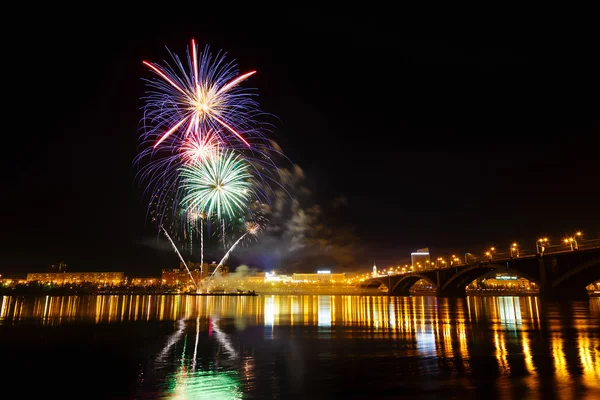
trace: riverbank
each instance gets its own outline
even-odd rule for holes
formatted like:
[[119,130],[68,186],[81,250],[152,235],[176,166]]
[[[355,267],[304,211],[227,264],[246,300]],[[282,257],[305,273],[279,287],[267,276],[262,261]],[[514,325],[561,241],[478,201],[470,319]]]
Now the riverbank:
[[222,292],[204,293],[182,292],[174,290],[173,291],[157,290],[149,290],[145,288],[110,290],[71,287],[41,288],[35,288],[28,287],[24,288],[0,288],[0,295],[9,296],[89,296],[116,295],[178,295],[201,296],[257,296],[258,294],[252,291],[240,292]]

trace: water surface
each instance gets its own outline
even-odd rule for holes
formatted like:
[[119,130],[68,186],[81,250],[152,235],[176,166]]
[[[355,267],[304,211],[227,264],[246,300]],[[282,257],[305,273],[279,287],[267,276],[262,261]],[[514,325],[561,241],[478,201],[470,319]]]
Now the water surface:
[[29,396],[122,399],[286,399],[431,398],[600,399],[600,298],[566,304],[542,303],[535,297],[470,297],[466,299],[437,299],[433,297],[389,297],[385,296],[281,295],[250,297],[136,296],[0,297],[0,351],[3,366],[2,381]]

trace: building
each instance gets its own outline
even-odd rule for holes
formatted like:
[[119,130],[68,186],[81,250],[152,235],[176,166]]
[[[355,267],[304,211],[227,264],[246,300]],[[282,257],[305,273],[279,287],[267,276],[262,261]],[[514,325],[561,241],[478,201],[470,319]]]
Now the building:
[[60,262],[48,265],[48,271],[51,272],[66,272],[67,265],[64,261],[60,261]]
[[60,284],[79,284],[83,283],[106,284],[110,284],[115,285],[123,283],[124,279],[124,272],[50,272],[46,273],[28,273],[26,278],[27,282],[32,282]]
[[328,271],[317,271],[317,273],[293,273],[292,277],[292,281],[297,282],[327,283],[343,283],[346,279],[345,273],[332,273]]
[[161,283],[161,279],[157,277],[150,277],[142,278],[134,277],[127,280],[130,285],[137,286],[141,286],[143,287],[156,285]]
[[515,274],[490,272],[483,277],[479,278],[468,285],[466,289],[489,289],[493,290],[497,289],[504,290],[508,289],[517,290],[529,290],[536,289],[535,283],[528,280]]
[[416,270],[424,268],[425,270],[430,264],[430,257],[429,248],[423,248],[411,253],[411,263],[413,270]]
[[[163,270],[161,278],[163,285],[175,285],[179,284],[188,285],[193,285],[192,279],[190,277],[190,272],[194,281],[197,283],[210,277],[215,271],[218,265],[216,262],[203,264],[202,269],[200,263],[188,262],[187,264],[190,270],[189,274],[183,263],[180,263],[180,268]],[[219,271],[215,274],[222,276],[228,276],[228,266],[221,266]]]
[[256,272],[254,276],[251,276],[247,277],[248,284],[249,283],[264,283],[266,280],[266,272]]

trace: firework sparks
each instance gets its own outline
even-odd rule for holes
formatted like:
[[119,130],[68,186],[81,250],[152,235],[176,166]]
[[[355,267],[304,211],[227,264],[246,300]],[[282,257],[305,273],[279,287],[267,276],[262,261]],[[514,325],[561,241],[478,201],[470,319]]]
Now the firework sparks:
[[182,201],[185,207],[204,211],[209,215],[216,215],[219,220],[225,217],[231,218],[244,212],[248,207],[249,202],[254,191],[250,181],[252,177],[249,166],[240,156],[231,151],[225,151],[217,156],[208,158],[205,162],[182,166],[181,170],[182,186],[186,193]]
[[180,154],[184,163],[205,162],[210,157],[215,157],[219,149],[219,142],[215,135],[211,131],[205,135],[195,133],[185,138],[180,148]]
[[256,235],[260,231],[261,227],[258,223],[251,221],[250,221],[246,223],[246,229],[248,234],[252,235]]
[[243,135],[248,134],[262,136],[253,117],[261,113],[252,93],[239,85],[257,72],[251,71],[240,75],[235,62],[225,62],[225,54],[219,53],[214,57],[207,48],[200,54],[193,39],[187,59],[188,68],[186,68],[178,56],[171,54],[176,67],[166,64],[164,67],[147,61],[142,62],[159,77],[149,81],[150,91],[147,98],[146,117],[151,126],[148,135],[155,139],[154,149],[175,134],[182,134],[184,138],[194,132],[218,132],[224,142],[240,141],[247,147],[251,145]]
[[[254,210],[254,203],[270,202],[274,186],[279,186],[278,164],[281,159],[287,160],[278,146],[266,137],[264,127],[269,125],[260,123],[257,117],[265,114],[259,109],[254,91],[243,87],[243,83],[253,76],[257,71],[239,72],[236,62],[226,60],[225,53],[210,54],[208,47],[200,53],[193,39],[185,59],[169,52],[173,61],[161,63],[142,62],[150,70],[151,78],[146,80],[149,88],[146,94],[140,139],[141,148],[134,162],[141,166],[135,178],[145,184],[144,195],[149,195],[151,202],[149,210],[153,218],[168,236],[162,225],[167,223],[176,240],[183,227],[183,239],[189,241],[190,255],[194,244],[199,243],[201,263],[204,258],[204,223],[206,223],[210,239],[211,219],[217,219],[225,247],[225,229],[234,227],[250,218],[262,224],[261,215]],[[255,222],[245,222],[245,232],[228,251],[224,261],[243,237],[256,235],[262,227]]]

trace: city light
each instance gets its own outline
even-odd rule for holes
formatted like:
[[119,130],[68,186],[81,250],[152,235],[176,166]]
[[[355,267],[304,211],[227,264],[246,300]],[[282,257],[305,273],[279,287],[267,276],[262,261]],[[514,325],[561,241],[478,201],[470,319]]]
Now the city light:
[[511,258],[516,257],[520,257],[520,253],[519,251],[518,244],[515,242],[511,245],[510,250],[510,256]]
[[571,251],[577,250],[579,249],[577,239],[577,237],[581,237],[582,236],[582,232],[580,231],[578,231],[571,237],[566,238],[563,240],[565,244],[569,244],[571,249]]

